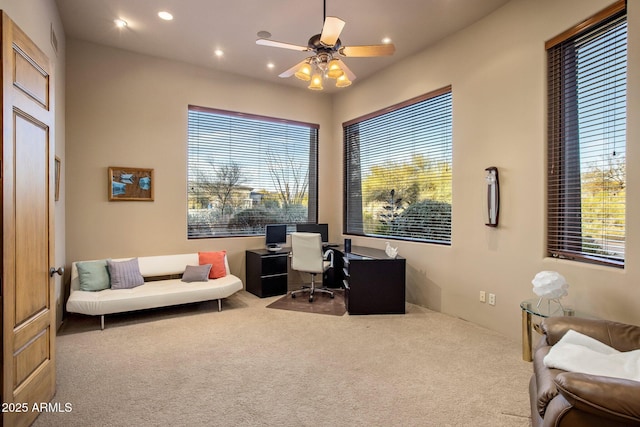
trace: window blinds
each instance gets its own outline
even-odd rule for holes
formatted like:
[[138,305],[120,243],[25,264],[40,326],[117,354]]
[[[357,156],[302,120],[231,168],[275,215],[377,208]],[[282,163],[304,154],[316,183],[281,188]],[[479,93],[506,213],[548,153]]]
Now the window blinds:
[[547,247],[550,256],[623,267],[625,256],[626,140],[626,70],[627,36],[626,13],[623,9],[595,25],[552,46],[547,46],[548,58],[548,166]]
[[193,106],[189,106],[188,115],[188,238],[238,236],[264,234],[264,225],[274,223],[294,224],[300,222],[317,222],[317,173],[318,125]]
[[442,89],[343,124],[344,146],[345,196],[344,215],[345,233],[350,234],[451,244],[452,124],[451,86]]

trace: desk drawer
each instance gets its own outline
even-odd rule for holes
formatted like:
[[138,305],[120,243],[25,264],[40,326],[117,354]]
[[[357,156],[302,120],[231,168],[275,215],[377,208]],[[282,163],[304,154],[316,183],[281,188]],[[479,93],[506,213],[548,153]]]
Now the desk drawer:
[[273,255],[263,256],[261,260],[262,267],[261,270],[261,276],[265,277],[280,274],[287,273],[287,268],[288,254],[280,254],[278,255]]
[[266,297],[278,295],[282,295],[287,293],[287,273],[278,275],[263,277],[261,282],[262,288],[262,293],[261,297]]

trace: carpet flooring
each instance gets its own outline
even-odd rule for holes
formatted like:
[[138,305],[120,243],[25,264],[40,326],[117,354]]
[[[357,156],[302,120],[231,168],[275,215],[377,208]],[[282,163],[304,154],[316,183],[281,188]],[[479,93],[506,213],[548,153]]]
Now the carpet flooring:
[[459,319],[409,304],[405,315],[334,316],[265,308],[280,297],[261,299],[242,291],[223,301],[223,311],[217,312],[217,301],[106,317],[106,329],[101,332],[99,317],[68,316],[57,338],[57,391],[52,402],[71,405],[71,411],[42,413],[33,427],[190,426],[449,426],[526,427],[530,425],[528,392],[531,364],[522,361],[520,342]]

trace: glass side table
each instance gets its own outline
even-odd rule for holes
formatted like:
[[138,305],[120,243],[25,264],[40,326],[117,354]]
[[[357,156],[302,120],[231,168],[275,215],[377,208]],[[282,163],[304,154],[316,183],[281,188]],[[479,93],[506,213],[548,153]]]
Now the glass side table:
[[576,316],[575,311],[571,308],[562,306],[558,301],[554,300],[535,298],[521,301],[520,307],[522,311],[522,356],[525,361],[532,361],[532,336],[534,328],[539,333],[539,324],[533,323],[532,316],[536,316],[542,318],[546,318],[554,316]]

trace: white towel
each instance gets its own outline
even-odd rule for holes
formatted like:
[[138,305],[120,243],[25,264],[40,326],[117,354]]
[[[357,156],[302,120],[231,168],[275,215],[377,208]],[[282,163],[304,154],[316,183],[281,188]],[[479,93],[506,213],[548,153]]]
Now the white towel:
[[640,381],[640,349],[627,352],[621,352],[597,340],[570,329],[551,349],[543,361],[545,366],[572,372],[577,372]]

